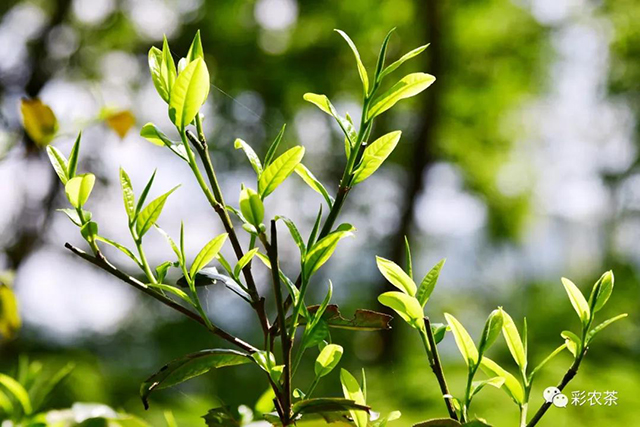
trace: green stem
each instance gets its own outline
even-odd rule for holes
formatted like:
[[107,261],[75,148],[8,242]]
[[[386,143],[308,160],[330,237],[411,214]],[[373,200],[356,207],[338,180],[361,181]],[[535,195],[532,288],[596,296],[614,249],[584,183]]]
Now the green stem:
[[157,284],[157,280],[152,272],[143,249],[141,239],[137,237],[131,228],[131,232],[134,239],[135,243],[140,259],[142,268],[149,281],[153,284]]
[[520,427],[526,427],[527,421],[526,422],[527,419],[528,403],[524,403],[520,408]]
[[307,393],[306,394],[305,398],[307,399],[311,398],[311,396],[319,382],[320,378],[321,377],[316,376],[311,384]]

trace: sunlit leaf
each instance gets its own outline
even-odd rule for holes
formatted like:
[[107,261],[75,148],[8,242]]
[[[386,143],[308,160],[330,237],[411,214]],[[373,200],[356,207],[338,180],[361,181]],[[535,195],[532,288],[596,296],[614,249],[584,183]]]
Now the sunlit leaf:
[[376,171],[394,150],[401,136],[401,131],[396,131],[385,134],[366,147],[363,154],[362,160],[358,168],[354,171],[352,185],[355,185],[364,181]]
[[392,261],[386,259],[378,256],[376,256],[376,263],[379,270],[384,277],[393,285],[405,293],[411,296],[415,296],[417,287],[411,277],[398,265]]
[[204,59],[204,55],[203,48],[201,40],[200,30],[197,30],[196,34],[191,44],[186,58],[189,63],[192,62],[198,58]]
[[283,138],[286,128],[286,124],[283,124],[283,126],[270,146],[265,156],[265,162],[264,160],[265,167],[269,166],[274,157],[279,145]]
[[296,174],[312,189],[324,197],[325,201],[331,210],[334,201],[324,186],[311,172],[308,168],[301,163],[299,163],[295,169]]
[[201,250],[195,258],[192,264],[190,271],[190,276],[193,278],[197,272],[198,272],[208,264],[215,258],[227,239],[228,235],[226,232],[217,236],[207,243]]
[[139,265],[140,263],[134,253],[129,249],[123,245],[119,244],[119,243],[105,237],[97,235],[95,238],[96,240],[104,242],[116,248],[122,252],[135,262]]
[[424,316],[422,308],[415,298],[402,292],[392,291],[379,295],[378,300],[380,303],[392,309],[410,325],[417,329],[424,329]]
[[258,156],[255,152],[250,145],[243,140],[239,138],[237,138],[234,143],[234,149],[242,149],[250,163],[257,175],[259,177],[263,170],[261,162]]
[[498,376],[489,379],[477,381],[473,381],[471,391],[471,395],[472,397],[483,389],[486,385],[490,385],[496,388],[501,388],[505,381],[503,377]]
[[325,95],[310,93],[304,93],[303,99],[315,105],[324,112],[330,115],[335,119],[345,135],[349,140],[351,148],[357,142],[357,133],[351,121],[340,116],[330,101]]
[[596,283],[593,288],[589,300],[589,306],[593,314],[598,311],[605,305],[612,293],[614,285],[614,276],[612,271],[605,272]]
[[257,227],[261,224],[264,218],[264,206],[260,195],[250,188],[246,187],[241,189],[239,203],[241,212],[246,220],[251,224]]
[[[338,306],[334,304],[329,304],[323,314],[322,318],[327,322],[328,326],[332,328],[365,331],[387,330],[391,329],[390,323],[393,318],[386,314],[364,309],[357,309],[352,318],[345,318],[340,311]],[[317,305],[306,307],[310,315],[314,315],[320,307]],[[299,325],[305,325],[304,319],[301,319]]]
[[294,241],[299,248],[300,252],[303,257],[306,252],[306,246],[298,229],[294,222],[288,218],[281,216],[276,216],[274,220],[282,220],[287,227]]
[[252,360],[250,356],[244,353],[233,350],[223,349],[211,349],[189,354],[173,361],[166,365],[155,374],[150,377],[141,385],[140,392],[141,397],[146,408],[148,408],[148,397],[153,391],[160,390],[173,386],[205,373],[213,369],[250,363]]
[[135,196],[131,182],[130,178],[124,169],[120,168],[120,181],[122,189],[123,199],[126,212],[129,218],[130,222],[134,220],[136,205],[135,200]]
[[77,168],[79,156],[79,153],[81,142],[82,133],[80,131],[77,136],[71,151],[69,158],[67,173],[68,178],[70,179],[76,176],[77,172]]
[[89,197],[93,188],[95,181],[95,176],[88,172],[87,174],[79,175],[69,180],[65,186],[65,192],[71,205],[76,208],[80,208],[85,204]]
[[469,334],[460,322],[453,316],[447,313],[444,314],[454,336],[455,341],[459,350],[468,366],[475,366],[478,362],[479,354],[473,341]]
[[480,341],[478,347],[479,354],[484,354],[488,348],[492,345],[500,334],[501,330],[503,326],[503,318],[501,310],[493,310],[489,316],[485,324]]
[[177,186],[152,201],[143,209],[140,212],[137,216],[136,225],[136,229],[138,237],[141,238],[156,222],[159,217],[170,194],[178,188]]
[[305,151],[304,147],[300,146],[296,146],[288,150],[273,161],[262,173],[258,181],[258,190],[262,198],[266,197],[274,191],[281,183],[285,181],[290,174],[294,171],[296,167],[301,161],[304,155]]
[[305,256],[303,264],[303,277],[308,280],[331,256],[335,250],[340,240],[346,237],[353,235],[354,227],[348,226],[341,230],[332,232],[317,242],[310,248]]
[[[353,400],[358,405],[366,406],[366,403],[363,392],[360,387],[357,381],[349,372],[344,369],[341,369],[340,377],[344,396],[347,399]],[[368,422],[368,414],[366,410],[356,410],[350,409],[350,413],[357,427],[366,427]]]
[[176,78],[176,69],[174,61],[170,51],[166,37],[163,38],[163,47],[162,51],[154,47],[151,48],[148,55],[148,62],[153,83],[158,93],[165,102],[169,103],[171,91]]
[[29,99],[23,98],[21,101],[21,112],[23,125],[27,134],[38,147],[43,148],[48,145],[55,136],[58,129],[58,122],[56,117],[51,108],[38,99]]
[[570,331],[566,330],[561,333],[562,338],[564,338],[567,349],[571,352],[574,357],[578,357],[578,354],[581,350],[582,346],[582,340],[574,333]]
[[50,161],[56,173],[60,179],[63,184],[66,184],[69,178],[67,174],[68,164],[67,160],[63,154],[55,147],[49,144],[46,149]]
[[257,253],[259,249],[260,248],[253,248],[242,256],[236,265],[234,269],[234,275],[237,279],[241,271],[246,265],[250,263],[253,258]]
[[202,58],[197,58],[189,64],[177,77],[171,91],[169,107],[169,114],[172,121],[178,129],[184,130],[186,126],[192,122],[207,98],[210,85],[207,67]]
[[426,44],[412,50],[391,64],[382,71],[379,78],[381,80],[389,74],[393,72],[405,62],[408,60],[413,58],[423,52],[430,44]]
[[586,339],[587,345],[591,342],[595,335],[611,324],[621,319],[625,318],[629,314],[625,313],[624,313],[609,319],[603,322],[591,330],[587,335]]
[[424,307],[428,301],[436,285],[441,271],[445,263],[446,259],[442,259],[425,275],[416,294],[416,297],[422,306]]
[[337,366],[341,359],[343,353],[343,349],[341,346],[334,344],[330,344],[325,346],[318,356],[315,362],[314,370],[317,377],[323,377],[327,375]]
[[563,277],[561,280],[564,287],[568,295],[572,305],[579,316],[583,324],[585,324],[589,321],[590,315],[590,310],[589,305],[582,293],[572,281],[568,279]]
[[364,93],[368,93],[369,89],[369,82],[368,75],[366,69],[363,64],[356,46],[350,38],[346,33],[340,30],[336,29],[335,31],[339,33],[346,41],[351,49],[354,55],[359,75],[363,85]]
[[[57,209],[57,211],[65,214],[73,223],[79,227],[82,227],[82,222],[78,213],[77,209]],[[92,216],[91,212],[82,209],[83,218],[86,220],[91,220]]]
[[484,356],[481,361],[481,369],[490,376],[498,376],[504,378],[504,383],[503,388],[516,404],[520,405],[525,403],[525,394],[522,386],[518,380],[511,374],[505,370],[492,360]]
[[556,348],[556,349],[533,369],[529,375],[529,382],[531,383],[532,379],[535,377],[536,373],[556,356],[563,350],[567,347],[567,344],[565,343]]
[[375,98],[367,113],[367,119],[370,120],[391,108],[400,100],[415,96],[430,86],[435,81],[435,77],[431,75],[423,73],[414,73],[406,76],[388,90]]
[[23,412],[27,415],[31,414],[32,410],[32,406],[30,398],[28,393],[25,389],[19,382],[5,374],[0,373],[0,388],[3,388],[14,397],[17,402],[21,405]]
[[522,371],[525,372],[527,364],[527,359],[522,340],[515,324],[510,315],[501,308],[499,308],[503,318],[502,330],[504,337],[510,352],[515,361]]

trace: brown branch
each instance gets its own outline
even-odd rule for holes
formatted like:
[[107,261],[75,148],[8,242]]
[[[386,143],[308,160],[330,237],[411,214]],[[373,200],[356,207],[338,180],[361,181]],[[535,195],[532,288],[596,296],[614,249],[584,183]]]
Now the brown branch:
[[291,356],[292,344],[291,339],[286,329],[286,317],[279,273],[278,245],[277,240],[277,229],[275,220],[271,220],[271,243],[268,242],[266,237],[263,232],[260,237],[267,251],[271,265],[272,279],[276,304],[278,311],[279,326],[282,344],[282,354],[284,367],[283,371],[284,389],[283,413],[284,413],[283,423],[286,427],[290,421],[291,411]]
[[430,319],[427,317],[424,318],[427,336],[431,352],[429,359],[430,366],[433,372],[436,377],[441,389],[447,409],[451,418],[455,420],[458,419],[450,397],[445,396],[451,396],[444,374],[434,336],[431,327]]
[[215,326],[208,327],[204,319],[199,315],[174,301],[120,270],[112,264],[100,253],[96,256],[91,255],[75,247],[69,243],[65,243],[65,247],[78,256],[144,293],[152,297],[189,318],[206,327],[210,332],[236,346],[250,353],[256,352],[259,350],[248,343]]
[[[561,392],[568,384],[577,374],[580,365],[587,352],[588,348],[585,348],[580,357],[576,358],[574,362],[565,374],[560,382],[557,387]],[[551,402],[547,402],[545,401],[533,417],[525,427],[534,427],[540,420],[545,414],[552,404]]]
[[[207,145],[203,132],[199,131],[199,138],[194,135],[190,130],[186,132],[187,137],[192,143],[201,159],[215,198],[217,203],[211,205],[220,218],[227,233],[237,259],[240,260],[244,255],[243,251],[229,215],[225,206],[224,198],[212,164]],[[266,314],[264,298],[260,297],[251,269],[251,261],[242,270],[252,301],[251,305],[258,315],[263,332],[267,336],[270,327],[268,318]]]

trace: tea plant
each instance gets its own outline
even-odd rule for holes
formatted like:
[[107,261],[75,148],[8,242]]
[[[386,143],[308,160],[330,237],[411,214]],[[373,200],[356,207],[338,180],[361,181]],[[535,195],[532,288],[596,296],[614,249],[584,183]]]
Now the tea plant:
[[[63,184],[71,208],[62,210],[78,228],[91,249],[88,253],[67,243],[66,247],[80,257],[204,326],[208,331],[233,345],[237,349],[208,349],[173,360],[141,385],[141,397],[146,407],[152,392],[170,387],[216,368],[253,363],[264,371],[265,386],[270,387],[261,400],[262,417],[277,425],[289,426],[304,418],[321,417],[328,421],[350,421],[358,427],[381,426],[398,417],[398,413],[372,421],[367,404],[365,381],[361,384],[344,369],[340,375],[344,398],[312,398],[317,384],[339,364],[343,350],[338,344],[330,344],[330,328],[365,330],[389,329],[390,316],[367,310],[357,310],[351,319],[343,317],[337,306],[331,305],[332,283],[321,304],[309,306],[307,293],[310,286],[318,286],[313,277],[333,254],[341,240],[354,234],[355,228],[349,224],[336,224],[341,210],[350,192],[378,169],[396,147],[401,137],[401,131],[390,132],[370,142],[375,118],[390,109],[399,101],[419,94],[436,80],[433,76],[423,73],[408,74],[383,92],[383,82],[406,61],[423,52],[427,46],[418,47],[385,67],[385,57],[391,32],[384,38],[372,77],[364,66],[356,46],[344,32],[337,30],[353,52],[363,89],[362,114],[356,123],[349,114],[341,116],[325,95],[308,93],[303,97],[334,119],[344,134],[346,160],[335,198],[302,162],[306,149],[298,145],[278,154],[285,130],[284,126],[263,157],[259,156],[247,142],[237,139],[233,145],[244,152],[256,175],[255,182],[241,184],[237,208],[225,202],[211,159],[211,150],[203,130],[203,116],[199,111],[209,95],[210,82],[199,33],[195,37],[187,55],[176,65],[166,37],[161,50],[153,46],[149,52],[149,65],[154,86],[168,106],[168,114],[179,138],[176,142],[151,122],[143,126],[140,135],[152,143],[169,150],[189,167],[202,192],[224,227],[225,233],[212,238],[192,260],[186,258],[184,222],[177,240],[159,227],[158,220],[169,197],[177,186],[147,204],[147,198],[154,181],[155,172],[138,196],[129,177],[121,168],[120,180],[133,248],[100,234],[97,223],[86,208],[95,182],[94,174],[77,172],[81,137],[76,140],[68,160],[53,146],[46,147],[53,166]],[[259,345],[250,343],[220,328],[203,308],[198,290],[219,281],[253,308],[264,339]],[[320,207],[313,226],[305,239],[294,221],[280,215],[267,215],[263,203],[293,172],[323,197],[326,208]],[[285,224],[300,253],[299,271],[293,276],[280,268],[278,222]],[[144,237],[151,231],[162,233],[176,258],[151,266],[144,250]],[[252,270],[255,257],[271,270],[271,289],[277,312],[271,317],[267,310],[263,286],[257,286]],[[296,371],[305,353],[316,347],[320,350],[315,363],[315,379],[307,388],[296,384]],[[140,273],[136,278],[110,262],[101,251],[101,244],[111,245],[129,257]],[[223,406],[211,410],[204,418],[208,426],[239,425],[232,410]],[[175,284],[168,282],[167,273],[174,267],[183,275]],[[243,248],[236,223],[249,235],[249,245]],[[236,262],[222,254],[227,241],[231,247]],[[224,273],[209,265],[216,260]]]
[[[614,285],[614,276],[612,271],[605,272],[594,285],[587,301],[577,286],[567,279],[562,277],[562,283],[574,308],[581,320],[581,330],[579,334],[566,330],[561,333],[564,342],[532,370],[528,370],[528,342],[526,317],[521,337],[513,318],[501,307],[492,311],[487,319],[477,346],[463,325],[452,314],[444,313],[448,325],[432,324],[424,314],[424,308],[435,288],[444,260],[440,261],[426,275],[418,287],[414,281],[410,247],[406,239],[406,265],[404,269],[392,261],[377,256],[377,265],[382,275],[400,291],[385,292],[378,297],[380,303],[392,309],[412,327],[417,330],[422,340],[429,363],[436,377],[449,415],[449,419],[437,419],[424,422],[417,426],[487,426],[486,420],[471,420],[469,411],[473,398],[487,385],[503,389],[519,408],[520,414],[519,427],[534,427],[550,407],[552,402],[546,401],[527,423],[527,416],[531,391],[536,376],[545,365],[566,348],[574,357],[573,363],[556,388],[561,392],[575,376],[595,335],[612,323],[627,316],[622,314],[609,319],[594,327],[595,314],[604,307],[612,293]],[[467,366],[467,383],[462,397],[454,397],[449,391],[436,345],[443,340],[448,330],[452,332],[456,344]],[[486,351],[494,344],[501,332],[509,350],[519,369],[516,377],[494,361],[485,356]],[[479,369],[484,372],[488,378],[475,380]]]

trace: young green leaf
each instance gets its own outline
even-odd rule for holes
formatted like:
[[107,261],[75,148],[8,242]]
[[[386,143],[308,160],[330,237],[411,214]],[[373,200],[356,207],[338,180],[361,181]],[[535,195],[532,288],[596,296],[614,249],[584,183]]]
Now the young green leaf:
[[140,136],[144,138],[148,141],[155,145],[160,146],[172,146],[173,142],[161,131],[153,123],[149,122],[141,128],[140,132]]
[[308,248],[312,247],[315,243],[318,232],[320,227],[320,223],[322,218],[323,205],[321,203],[319,207],[318,213],[316,216],[316,218],[307,242],[307,248]]
[[612,271],[605,272],[596,283],[593,288],[589,300],[589,306],[592,313],[594,313],[598,311],[605,305],[612,293],[614,285],[614,276]]
[[160,226],[155,225],[156,228],[169,244],[176,256],[180,264],[184,264],[184,256],[183,254],[169,234],[159,227]]
[[186,126],[192,122],[207,98],[209,91],[209,74],[206,65],[202,58],[197,58],[189,64],[177,77],[171,91],[169,106],[169,114],[172,121],[180,131],[184,130]]
[[110,245],[119,250],[139,265],[140,265],[140,263],[134,253],[129,249],[125,246],[120,244],[119,243],[107,238],[102,236],[96,235],[95,238],[96,240],[101,241]]
[[504,385],[505,379],[500,376],[496,376],[489,379],[477,381],[473,381],[471,389],[471,397],[475,396],[479,392],[487,385],[490,385],[494,387],[499,389]]
[[288,150],[273,161],[263,172],[260,176],[258,182],[258,192],[263,199],[273,192],[280,184],[286,180],[289,175],[293,172],[304,156],[305,150],[302,146],[297,146]]
[[339,362],[341,358],[343,353],[343,349],[341,346],[334,344],[327,344],[320,353],[315,362],[315,374],[317,378],[323,377],[327,375],[336,367]]
[[141,194],[140,195],[136,208],[134,217],[136,217],[137,218],[139,214],[143,207],[147,197],[155,178],[157,170],[154,170],[154,172],[145,186]]
[[[363,392],[360,387],[357,380],[345,369],[341,369],[340,377],[344,396],[348,399],[352,400],[357,404],[362,405],[366,405],[366,403]],[[352,417],[356,427],[367,427],[368,419],[368,414],[366,411],[354,410],[350,410],[351,417]]]
[[170,194],[176,190],[179,186],[176,186],[170,190],[149,203],[137,216],[136,223],[136,230],[138,238],[142,238],[146,233],[156,222],[159,217]]
[[379,270],[388,281],[403,292],[413,297],[416,293],[416,285],[409,275],[402,270],[402,268],[392,261],[386,259],[378,256],[376,256],[376,263]]
[[79,152],[82,132],[79,132],[77,137],[75,141],[70,154],[68,166],[67,173],[68,178],[70,179],[76,176],[77,172],[77,168],[79,156]]
[[393,86],[387,91],[375,98],[367,113],[367,120],[370,120],[391,108],[400,100],[412,97],[418,94],[430,86],[435,80],[434,76],[424,73],[414,73],[406,76]]
[[167,284],[159,283],[154,284],[152,283],[146,284],[151,288],[157,289],[166,292],[168,292],[177,296],[189,304],[193,304],[193,302],[189,296],[183,291],[179,288]]
[[264,218],[264,206],[261,198],[255,191],[247,187],[245,187],[241,190],[239,203],[241,212],[246,220],[257,228],[262,222]]
[[481,368],[486,374],[493,377],[497,376],[504,378],[504,389],[507,393],[514,401],[516,404],[521,405],[525,403],[525,395],[523,387],[517,379],[511,374],[505,370],[492,360],[484,356],[481,361]]
[[[82,220],[81,220],[77,210],[73,209],[57,209],[57,211],[64,213],[74,224],[81,228],[82,225]],[[89,221],[92,217],[92,213],[83,209],[81,210],[82,214],[85,221]]]
[[71,205],[76,208],[80,208],[85,204],[89,197],[93,188],[95,181],[95,176],[90,173],[79,175],[69,180],[65,186],[65,193]]
[[369,89],[369,82],[368,75],[366,69],[363,64],[356,46],[347,34],[340,30],[336,29],[335,31],[339,33],[345,40],[348,44],[352,51],[354,55],[359,75],[363,85],[364,93],[368,95]]
[[474,343],[471,337],[461,323],[453,316],[447,313],[444,314],[454,336],[455,341],[459,350],[468,366],[473,366],[478,363],[479,355]]
[[394,150],[401,136],[401,131],[395,131],[384,135],[375,141],[364,150],[362,160],[359,166],[353,174],[352,185],[356,185],[364,181],[376,171]]
[[421,306],[415,298],[404,293],[395,291],[391,291],[379,295],[378,300],[381,304],[386,306],[392,309],[411,326],[419,330],[424,329],[424,314]]
[[568,295],[572,305],[580,318],[583,324],[587,324],[589,320],[591,315],[589,305],[585,298],[579,289],[572,281],[568,279],[563,277],[561,280],[564,287]]
[[408,276],[413,279],[413,273],[412,260],[411,251],[409,243],[409,241],[406,235],[405,236],[405,270]]
[[424,51],[430,44],[426,44],[412,50],[394,62],[384,69],[380,75],[379,79],[381,80],[389,74],[396,70],[398,68],[405,62],[410,59],[418,55]]
[[503,325],[503,321],[502,312],[499,310],[493,310],[489,316],[485,324],[480,341],[478,346],[478,350],[480,355],[484,354],[489,347],[493,344],[499,335],[501,331]]
[[350,146],[353,147],[357,140],[357,133],[351,121],[346,119],[339,115],[330,101],[325,95],[310,93],[304,93],[303,99],[315,105],[323,111],[331,116],[335,119],[345,135],[349,140]]
[[565,343],[556,348],[552,353],[548,356],[533,369],[529,375],[528,380],[530,384],[534,378],[537,372],[541,369],[550,361],[567,347],[567,344]]
[[217,236],[207,243],[201,250],[195,258],[192,264],[190,271],[190,276],[193,278],[197,272],[198,272],[208,264],[215,258],[227,239],[228,235],[226,232]]
[[295,173],[312,189],[318,193],[323,196],[329,207],[331,209],[333,205],[333,199],[328,192],[324,186],[311,172],[308,168],[301,163],[299,163],[295,169]]
[[136,206],[135,201],[135,196],[131,182],[130,178],[124,169],[120,167],[120,182],[121,184],[125,210],[129,219],[130,223],[134,221],[135,210]]
[[259,177],[263,170],[262,165],[258,156],[255,152],[250,145],[243,140],[239,138],[237,138],[234,143],[234,149],[242,149],[250,163],[257,175]]
[[240,259],[233,270],[234,276],[237,279],[240,274],[241,270],[247,265],[248,265],[256,254],[258,252],[259,248],[256,247],[245,253]]
[[166,37],[164,37],[162,51],[154,47],[151,48],[148,55],[148,62],[153,84],[161,98],[166,102],[169,103],[171,90],[176,78],[176,69],[174,61],[170,51]]
[[526,371],[527,361],[522,339],[514,322],[510,315],[500,308],[500,311],[503,319],[502,330],[504,337],[510,352],[522,372]]
[[286,124],[284,124],[276,137],[270,146],[265,156],[265,167],[269,166],[274,157],[278,147],[284,135],[286,128]]
[[250,363],[252,359],[249,355],[234,350],[222,349],[211,349],[189,354],[173,361],[166,365],[155,374],[150,377],[141,385],[140,392],[141,397],[146,408],[148,408],[148,398],[151,392],[168,388],[181,383],[197,376],[204,374],[212,369],[238,365]]
[[395,30],[394,26],[387,34],[384,39],[379,53],[375,71],[374,78],[375,83],[380,81],[380,75],[384,66],[389,41],[392,34]]
[[98,224],[92,221],[88,221],[81,227],[80,231],[82,236],[87,242],[92,243],[94,242],[98,234]]
[[574,333],[570,331],[566,330],[561,333],[562,338],[564,338],[567,349],[572,353],[574,357],[578,357],[579,352],[581,352],[582,348],[582,342],[580,338]]
[[603,322],[594,328],[587,334],[586,341],[586,345],[587,345],[591,342],[595,335],[608,326],[614,322],[626,317],[627,317],[628,313],[624,313],[609,319]]
[[342,230],[334,231],[314,244],[305,255],[303,265],[303,277],[307,280],[331,257],[336,248],[339,241],[344,238],[353,235],[354,228],[347,224]]
[[306,246],[299,231],[294,222],[290,219],[286,217],[282,216],[276,216],[274,220],[282,220],[285,224],[290,232],[291,236],[300,250],[300,252],[303,257],[306,252]]
[[189,49],[188,53],[186,58],[189,63],[194,61],[198,58],[204,59],[204,54],[200,34],[200,30],[197,30],[196,34]]
[[416,297],[422,306],[424,307],[428,301],[436,285],[441,271],[447,259],[442,259],[425,275],[417,292]]
[[46,149],[50,161],[56,173],[64,186],[67,183],[69,178],[67,172],[68,167],[68,163],[65,157],[58,149],[51,145],[48,145]]

